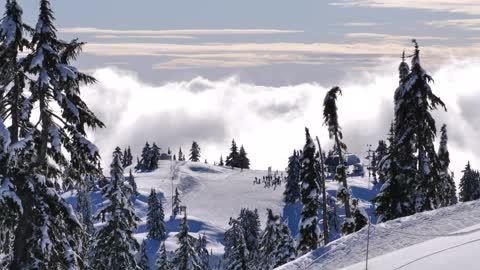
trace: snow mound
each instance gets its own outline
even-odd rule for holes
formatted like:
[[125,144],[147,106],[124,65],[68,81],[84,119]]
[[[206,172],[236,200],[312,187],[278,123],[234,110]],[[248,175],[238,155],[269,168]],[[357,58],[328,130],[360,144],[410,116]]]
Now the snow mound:
[[[433,211],[426,212],[376,225],[370,226],[370,234],[369,255],[370,261],[368,269],[458,269],[458,259],[453,255],[461,252],[465,249],[473,249],[461,255],[467,260],[462,263],[470,266],[461,269],[476,269],[472,263],[472,257],[466,257],[480,252],[480,201],[463,203]],[[301,257],[296,260],[278,268],[279,270],[316,269],[339,269],[345,267],[350,270],[365,269],[366,249],[368,227],[360,231],[340,239]]]

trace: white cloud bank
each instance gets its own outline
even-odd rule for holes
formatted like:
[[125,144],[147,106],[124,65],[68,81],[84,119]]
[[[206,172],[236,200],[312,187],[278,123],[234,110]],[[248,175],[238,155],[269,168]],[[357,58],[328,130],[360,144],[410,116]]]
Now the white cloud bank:
[[[237,81],[234,77],[219,81],[212,81],[199,77],[189,81],[173,82],[160,85],[149,85],[140,81],[135,74],[111,68],[96,70],[94,76],[100,81],[97,85],[85,88],[83,92],[87,102],[107,124],[107,128],[94,132],[94,140],[100,148],[106,165],[115,146],[132,145],[135,155],[139,154],[145,141],[154,141],[164,148],[170,146],[176,152],[181,145],[184,150],[188,150],[192,140],[197,140],[202,148],[203,157],[210,162],[217,161],[221,154],[226,155],[233,137],[246,148],[254,168],[265,169],[271,165],[278,169],[283,169],[292,150],[304,146],[304,126],[310,127],[312,134],[319,135],[325,147],[330,144],[322,119],[322,103],[327,87],[312,83],[280,87],[269,87],[247,84]],[[452,167],[459,180],[459,172],[469,159],[476,168],[480,168],[480,115],[477,111],[480,104],[480,61],[474,62],[456,62],[441,68],[432,75],[436,82],[432,88],[446,102],[449,112],[436,112],[437,126],[445,122],[449,125],[450,145]],[[380,139],[385,138],[393,112],[393,92],[398,84],[396,63],[380,68],[384,74],[364,74],[363,78],[338,83],[343,89],[343,96],[339,98],[339,116],[349,150],[363,155],[367,144],[375,144]]]
[[359,6],[379,8],[400,8],[419,9],[435,11],[460,13],[476,15],[480,14],[480,0],[341,0],[331,4],[333,5],[346,6]]

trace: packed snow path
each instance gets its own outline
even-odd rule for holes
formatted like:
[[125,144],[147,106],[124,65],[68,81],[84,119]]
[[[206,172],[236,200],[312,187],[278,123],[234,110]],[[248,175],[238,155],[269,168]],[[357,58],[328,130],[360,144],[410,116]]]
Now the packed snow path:
[[[476,258],[473,253],[477,254],[480,250],[480,213],[480,201],[461,204],[433,211],[422,213],[376,225],[370,227],[369,269],[476,269],[473,264]],[[278,268],[279,270],[316,269],[339,269],[345,267],[350,270],[365,269],[367,227],[358,232],[335,241],[300,258],[288,264]],[[468,259],[462,262],[465,268],[459,267],[458,259],[454,255],[463,252],[462,257]]]

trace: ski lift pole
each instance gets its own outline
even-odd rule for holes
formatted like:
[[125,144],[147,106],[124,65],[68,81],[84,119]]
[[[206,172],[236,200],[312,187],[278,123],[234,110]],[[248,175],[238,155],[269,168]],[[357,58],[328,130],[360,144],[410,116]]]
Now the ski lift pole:
[[369,252],[369,245],[370,235],[370,231],[371,221],[369,216],[367,231],[367,239],[366,256],[366,263],[365,267],[367,267],[364,269],[368,270],[368,266]]

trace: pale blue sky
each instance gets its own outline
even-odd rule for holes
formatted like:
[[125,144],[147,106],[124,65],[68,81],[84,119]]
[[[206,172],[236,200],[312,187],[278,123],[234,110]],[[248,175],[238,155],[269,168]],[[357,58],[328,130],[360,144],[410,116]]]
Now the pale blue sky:
[[[138,72],[145,81],[167,81],[192,78],[199,75],[214,79],[235,75],[246,81],[269,85],[280,85],[313,81],[329,84],[348,74],[374,70],[386,61],[392,61],[400,55],[403,48],[409,49],[409,41],[413,36],[419,39],[426,55],[426,61],[434,69],[435,65],[450,57],[462,58],[476,56],[480,49],[478,35],[480,27],[480,1],[453,0],[449,1],[406,0],[347,0],[303,0],[299,1],[265,0],[224,1],[219,0],[187,1],[183,0],[171,1],[146,0],[138,1],[114,0],[100,0],[65,1],[53,0],[52,4],[57,20],[56,25],[61,31],[60,36],[65,39],[78,38],[89,43],[79,61],[80,68],[87,70],[93,70],[100,67],[113,66]],[[38,0],[18,0],[25,12],[25,22],[35,24],[38,8]],[[177,31],[161,32],[157,30],[199,30],[204,32],[181,32]],[[223,29],[243,29],[241,33],[221,30]],[[251,31],[259,29],[269,29],[261,33]]]

